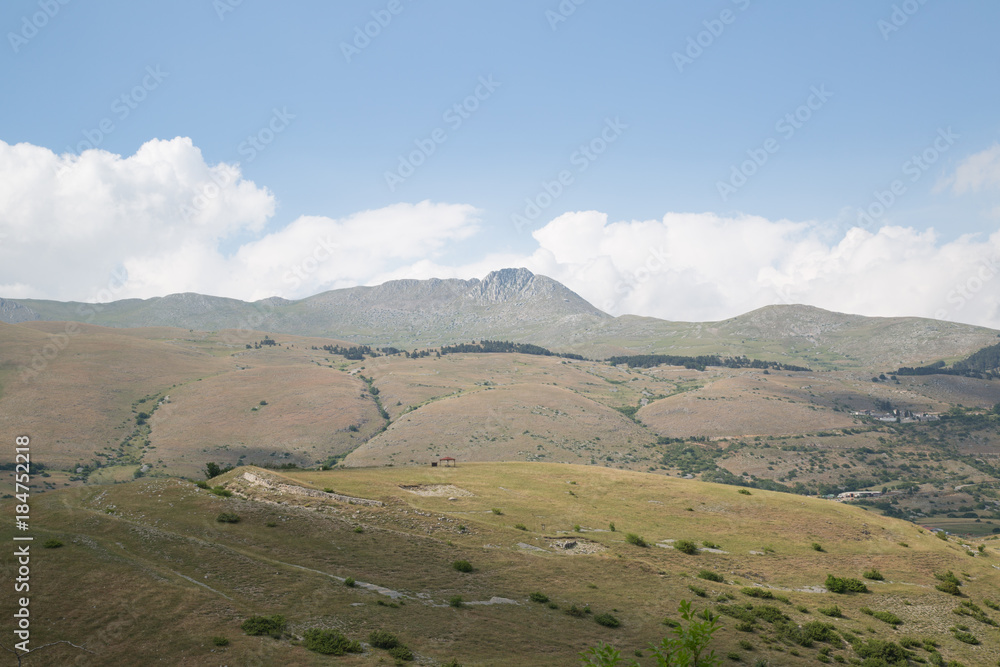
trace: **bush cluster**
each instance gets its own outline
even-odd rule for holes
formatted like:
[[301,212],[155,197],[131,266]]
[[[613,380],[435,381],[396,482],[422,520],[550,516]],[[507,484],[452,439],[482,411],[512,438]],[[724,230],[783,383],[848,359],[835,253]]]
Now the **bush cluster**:
[[856,592],[863,593],[869,592],[865,584],[860,580],[852,578],[842,578],[829,574],[826,579],[825,586],[830,592],[843,594]]
[[276,639],[280,639],[286,627],[286,619],[281,615],[278,614],[270,616],[252,616],[244,620],[240,627],[247,635],[254,636],[261,636],[268,635]]
[[308,650],[327,655],[335,655],[340,656],[349,653],[361,653],[363,649],[358,641],[348,639],[337,630],[312,628],[304,632],[305,646]]
[[630,544],[641,547],[647,547],[650,545],[642,537],[637,534],[633,533],[626,533],[626,541]]

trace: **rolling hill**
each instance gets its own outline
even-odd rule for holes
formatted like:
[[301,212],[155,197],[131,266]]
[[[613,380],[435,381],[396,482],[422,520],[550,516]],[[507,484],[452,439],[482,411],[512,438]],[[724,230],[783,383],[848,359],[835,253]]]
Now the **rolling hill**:
[[[597,467],[544,464],[459,464],[457,468],[404,467],[280,473],[244,466],[211,481],[216,493],[180,479],[143,479],[117,485],[81,487],[43,494],[34,499],[31,594],[32,646],[64,640],[25,658],[22,665],[75,665],[148,664],[331,665],[331,657],[307,650],[302,639],[310,628],[332,629],[362,643],[361,652],[334,659],[344,665],[390,664],[394,659],[370,643],[371,631],[395,634],[423,665],[578,665],[578,652],[606,641],[649,666],[649,645],[669,633],[681,598],[720,615],[722,627],[711,645],[727,661],[790,666],[858,660],[870,650],[894,650],[918,663],[984,665],[994,661],[1000,646],[995,627],[1000,580],[998,543],[943,540],[917,526],[835,502],[756,490],[746,495],[733,487]],[[247,635],[240,626],[248,617],[277,615],[287,622],[279,638]],[[838,595],[827,588],[829,576],[859,580],[869,592]],[[11,581],[17,565],[11,549],[3,551],[0,568]],[[949,571],[960,586],[956,596],[935,588]],[[12,617],[14,597],[0,599],[0,613]],[[471,563],[470,573],[451,567],[456,560]],[[9,541],[13,524],[6,522],[0,532]],[[40,548],[45,540],[58,540],[59,548]]]

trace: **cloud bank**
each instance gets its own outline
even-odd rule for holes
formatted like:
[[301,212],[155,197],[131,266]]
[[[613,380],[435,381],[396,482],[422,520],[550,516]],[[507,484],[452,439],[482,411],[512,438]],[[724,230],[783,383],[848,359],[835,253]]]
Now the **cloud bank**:
[[[446,251],[479,232],[481,212],[468,204],[402,203],[341,218],[302,215],[275,232],[265,230],[275,211],[275,195],[243,177],[237,164],[208,165],[189,138],[149,141],[129,158],[98,150],[64,156],[30,144],[0,144],[0,297],[98,301],[191,291],[251,300],[272,296],[299,298],[328,289],[378,283],[394,278],[479,277],[494,269],[521,265],[562,282],[595,305],[615,315],[629,313],[675,320],[711,321],[727,318],[772,303],[804,303],[832,310],[876,316],[916,315],[1000,327],[1000,232],[943,242],[935,231],[888,225],[874,232],[856,227],[836,236],[822,223],[696,213],[669,213],[656,220],[611,221],[599,211],[566,212],[532,233],[535,249],[529,254],[490,254],[458,264],[439,261]],[[1000,186],[1000,146],[965,159],[943,186],[957,194]],[[225,253],[234,237],[252,239]]]

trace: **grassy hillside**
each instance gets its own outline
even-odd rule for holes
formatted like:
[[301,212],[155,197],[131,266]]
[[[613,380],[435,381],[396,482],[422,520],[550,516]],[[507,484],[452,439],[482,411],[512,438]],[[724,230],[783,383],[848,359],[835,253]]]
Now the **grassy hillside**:
[[[598,467],[543,464],[460,464],[455,468],[403,467],[286,473],[241,467],[211,482],[235,493],[225,499],[182,479],[144,479],[116,486],[75,488],[37,496],[33,502],[32,645],[66,639],[93,653],[59,645],[25,660],[24,665],[129,665],[139,654],[147,664],[321,665],[332,661],[299,645],[309,627],[334,628],[362,642],[377,628],[394,633],[426,664],[443,664],[454,658],[462,665],[574,665],[578,652],[603,640],[631,654],[664,636],[681,598],[724,614],[715,649],[749,664],[761,658],[780,665],[814,664],[824,656],[849,660],[858,654],[846,640],[913,641],[912,655],[926,661],[936,653],[969,666],[991,664],[1000,648],[995,627],[951,611],[970,601],[994,621],[1000,614],[985,604],[1000,601],[997,542],[961,544],[942,540],[916,526],[829,501],[754,490],[747,496],[730,487]],[[283,614],[289,623],[283,639],[245,636],[239,624],[252,614]],[[860,579],[867,570],[879,569],[885,580],[865,580],[870,593],[836,594],[823,589],[827,574]],[[391,664],[385,651],[366,647],[363,653],[336,659],[337,665]],[[936,574],[951,570],[962,584],[960,598],[935,589]],[[815,620],[833,626],[823,641],[805,641],[797,628]],[[385,503],[375,507],[338,501],[324,490]],[[981,644],[963,644],[948,628],[965,624]],[[16,566],[9,550],[0,557],[0,568],[9,581]],[[601,627],[593,618],[606,612],[619,619],[620,628]],[[896,628],[862,611],[893,613],[901,623]],[[58,538],[64,547],[42,550],[39,540]],[[681,539],[700,546],[694,555],[680,552]],[[216,522],[222,512],[239,514],[239,523]],[[469,574],[451,568],[456,559],[471,562]],[[825,616],[819,609],[838,605],[843,617]],[[651,546],[636,546],[625,539],[632,532]],[[550,605],[529,600],[533,591],[549,597]],[[738,617],[756,611],[758,619],[741,626]],[[10,619],[11,597],[5,596],[0,611]],[[702,570],[715,574],[720,582],[697,577]],[[213,636],[230,640],[228,646],[215,646]]]

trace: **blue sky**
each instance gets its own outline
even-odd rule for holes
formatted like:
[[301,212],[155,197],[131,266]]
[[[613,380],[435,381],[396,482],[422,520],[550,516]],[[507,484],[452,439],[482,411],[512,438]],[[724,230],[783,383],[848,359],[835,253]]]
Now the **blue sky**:
[[[16,197],[44,190],[45,170],[0,201],[0,224],[8,228],[0,253],[32,250],[41,266],[67,220],[44,217],[82,209],[105,219],[77,225],[77,248],[136,222],[101,210],[129,209],[148,179],[115,181],[138,169],[113,159],[128,160],[148,141],[188,138],[207,169],[230,164],[252,191],[245,216],[201,221],[195,230],[166,206],[143,223],[187,241],[183,255],[198,245],[216,272],[179,268],[190,280],[166,276],[173,259],[141,244],[147,233],[88,259],[53,249],[49,280],[11,262],[0,273],[1,296],[91,299],[109,275],[128,270],[114,296],[151,296],[182,289],[254,299],[275,292],[287,297],[396,277],[472,277],[513,260],[565,282],[602,308],[678,319],[726,317],[769,302],[800,301],[867,314],[920,314],[1000,326],[995,284],[977,266],[998,254],[1000,159],[990,152],[1000,139],[998,5],[987,1],[707,2],[455,2],[408,0],[339,3],[184,0],[160,3],[11,0],[0,9],[0,75],[6,94],[0,109],[0,141],[45,149],[110,200],[80,206],[81,188],[62,193],[56,212],[26,213]],[[287,264],[312,250],[293,246],[313,232],[289,230],[306,216],[325,220],[309,229],[382,238],[416,232],[420,201],[443,207],[430,217],[459,216],[412,239],[416,253],[378,254],[355,268],[336,258],[295,286],[273,267],[269,279],[237,256],[255,251]],[[671,256],[712,255],[712,247],[689,228],[724,229],[712,242],[739,242],[759,222],[754,238],[788,244],[779,254],[759,255],[733,273],[675,265],[649,270],[650,257],[620,249],[629,243],[656,244],[660,232]],[[913,299],[879,312],[878,300],[840,298],[847,266]],[[908,248],[900,257],[883,248],[876,259],[842,261],[851,226],[877,236],[885,226],[909,231],[866,240]],[[953,292],[973,275],[986,281],[956,310]],[[918,252],[931,272],[906,264],[886,273],[873,273]],[[159,165],[180,174],[193,155],[174,153]],[[22,153],[4,163],[20,173],[43,158]],[[90,147],[107,153],[91,166],[71,158]],[[180,195],[161,183],[142,195],[153,201]],[[601,223],[555,222],[590,211],[606,216]],[[22,231],[28,225],[53,231],[43,240]],[[912,272],[933,285],[897,284]],[[749,277],[762,285],[749,293],[737,288]],[[693,294],[688,301],[672,295],[677,288]],[[590,246],[576,237],[589,229]]]

